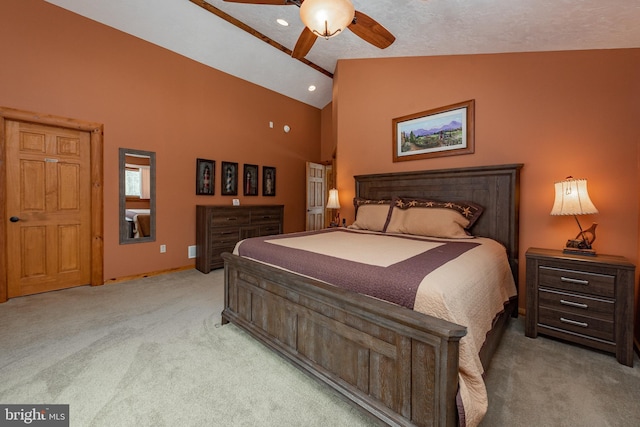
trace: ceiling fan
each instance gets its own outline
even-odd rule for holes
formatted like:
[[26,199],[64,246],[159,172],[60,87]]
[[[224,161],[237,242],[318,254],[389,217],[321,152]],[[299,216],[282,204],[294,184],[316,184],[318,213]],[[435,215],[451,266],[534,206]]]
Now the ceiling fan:
[[353,5],[350,0],[223,0],[228,2],[270,5],[297,5],[300,9],[300,15],[305,27],[298,39],[291,56],[298,59],[304,58],[310,50],[318,37],[329,38],[341,33],[346,27],[365,41],[381,49],[388,47],[395,41],[395,37],[385,28],[375,20],[367,15],[354,9]]

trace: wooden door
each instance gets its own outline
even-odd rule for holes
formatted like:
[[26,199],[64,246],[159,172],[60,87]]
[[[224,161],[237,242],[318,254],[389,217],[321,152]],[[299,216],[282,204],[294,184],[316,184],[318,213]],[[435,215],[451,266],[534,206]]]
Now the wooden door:
[[324,227],[325,199],[325,166],[317,163],[307,162],[306,171],[307,190],[306,223],[306,230],[309,231],[321,229]]
[[91,283],[91,157],[90,134],[86,131],[8,120],[5,123],[6,136],[6,216],[9,221],[6,227],[7,279],[8,298],[82,285]]

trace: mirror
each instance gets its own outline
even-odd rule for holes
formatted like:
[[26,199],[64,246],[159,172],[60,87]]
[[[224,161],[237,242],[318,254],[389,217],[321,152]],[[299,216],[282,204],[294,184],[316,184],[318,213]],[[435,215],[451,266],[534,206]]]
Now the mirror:
[[155,152],[121,148],[119,148],[119,222],[120,244],[138,243],[155,241],[156,219],[156,212],[155,208],[156,196],[155,180],[156,176],[155,157]]

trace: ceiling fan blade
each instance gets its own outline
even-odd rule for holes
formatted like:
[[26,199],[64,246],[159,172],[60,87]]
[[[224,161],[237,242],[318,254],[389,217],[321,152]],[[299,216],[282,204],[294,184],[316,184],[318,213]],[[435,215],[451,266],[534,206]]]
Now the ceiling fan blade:
[[294,4],[292,3],[291,3],[287,0],[224,0],[222,1],[229,2],[240,3],[251,4],[255,4],[276,5],[281,5]]
[[293,50],[292,57],[297,59],[301,59],[305,57],[312,47],[316,41],[317,37],[309,28],[305,27],[297,41],[295,46]]
[[367,15],[356,10],[355,13],[355,21],[347,27],[355,34],[367,42],[381,49],[384,49],[389,46],[395,41],[395,37],[385,28],[375,20]]

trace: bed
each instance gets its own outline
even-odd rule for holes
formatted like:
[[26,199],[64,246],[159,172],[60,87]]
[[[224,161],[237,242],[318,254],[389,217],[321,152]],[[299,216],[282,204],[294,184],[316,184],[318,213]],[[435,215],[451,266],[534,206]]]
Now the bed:
[[[467,328],[446,320],[403,307],[401,303],[392,303],[333,285],[324,278],[315,278],[243,256],[227,253],[222,256],[225,261],[225,308],[222,314],[223,323],[232,322],[312,376],[323,382],[384,423],[391,425],[475,425],[479,421],[466,414],[460,391],[465,388],[461,378],[460,360],[468,351],[459,342],[467,333]],[[399,196],[405,199],[467,201],[483,207],[484,211],[470,229],[473,235],[490,239],[502,245],[510,278],[517,290],[519,175],[522,164],[356,176],[356,200],[393,200]],[[486,370],[510,316],[517,316],[517,295],[507,300],[479,352],[482,369]],[[337,232],[347,235],[347,230],[330,230],[322,233]],[[482,239],[468,239],[468,243]],[[294,235],[277,237],[287,239]],[[359,231],[364,235],[371,231]]]
[[150,209],[126,209],[125,214],[125,218],[129,226],[129,234],[128,232],[130,238],[137,238],[146,237],[150,235]]

